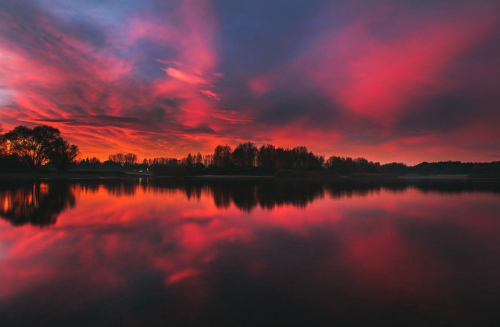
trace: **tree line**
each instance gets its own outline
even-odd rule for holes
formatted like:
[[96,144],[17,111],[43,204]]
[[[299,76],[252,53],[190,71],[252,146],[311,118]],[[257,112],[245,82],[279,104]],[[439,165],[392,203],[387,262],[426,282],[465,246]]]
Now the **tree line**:
[[291,148],[277,147],[271,144],[265,144],[259,147],[250,142],[241,143],[233,149],[230,145],[217,145],[212,154],[205,155],[189,153],[186,157],[180,159],[167,157],[147,158],[140,161],[135,153],[117,153],[109,155],[107,160],[103,162],[98,158],[88,158],[77,160],[80,154],[78,147],[69,143],[63,139],[59,129],[46,125],[30,128],[20,125],[3,135],[0,125],[0,170],[4,171],[27,170],[50,166],[60,171],[66,171],[70,169],[84,171],[124,171],[151,172],[158,175],[182,176],[208,174],[216,175],[233,174],[256,175],[284,175],[292,173],[310,172],[334,175],[372,175],[389,174],[393,175],[422,174],[500,174],[500,162],[482,163],[464,163],[457,161],[436,162],[432,163],[424,162],[414,166],[408,166],[403,163],[380,164],[361,157],[356,158],[332,156],[327,159],[310,151],[304,145]]
[[140,163],[136,155],[131,153],[126,154],[122,153],[111,154],[106,161],[102,162],[97,158],[85,158],[78,165],[78,169],[84,169],[107,170],[113,168],[127,170],[149,171],[159,175],[186,175],[209,174],[273,174],[281,170],[322,170],[324,165],[324,157],[316,155],[302,146],[290,149],[282,148],[271,145],[264,145],[258,148],[251,141],[239,145],[234,149],[228,145],[217,145],[212,154],[204,155],[200,153],[194,154],[189,153],[186,157],[180,159],[166,157],[146,158]]
[[257,148],[251,141],[238,145],[234,150],[228,145],[220,145],[216,146],[213,153],[208,155],[190,154],[181,159],[164,157],[145,159],[141,162],[137,162],[135,154],[119,154],[110,155],[107,161],[101,163],[97,158],[83,159],[79,166],[99,168],[100,167],[112,167],[140,171],[149,171],[159,175],[181,176],[206,174],[213,175],[241,174],[246,175],[286,175],[286,172],[311,172],[307,176],[315,176],[315,172],[320,172],[335,176],[336,175],[402,175],[415,174],[419,175],[440,174],[500,174],[500,162],[480,163],[464,163],[457,161],[436,162],[432,163],[425,162],[412,166],[395,162],[386,164],[370,161],[361,157],[357,158],[332,156],[325,160],[323,156],[316,155],[303,146],[296,147],[292,149],[277,147],[268,143]]
[[277,147],[268,143],[257,148],[253,143],[247,142],[239,145],[233,150],[229,145],[217,145],[212,154],[202,156],[199,152],[195,155],[189,154],[182,159],[163,157],[148,159],[138,162],[134,154],[119,154],[110,155],[107,161],[101,163],[97,158],[83,159],[79,165],[86,168],[121,168],[127,170],[148,171],[158,175],[178,176],[195,175],[225,175],[232,174],[255,175],[282,175],[286,176],[286,172],[311,172],[307,176],[314,176],[315,172],[327,173],[331,176],[340,175],[354,176],[387,175],[406,175],[413,174],[418,175],[441,174],[500,174],[500,161],[487,163],[475,162],[446,161],[429,163],[425,162],[412,166],[395,162],[386,164],[370,161],[362,157],[357,158],[332,156],[325,160],[323,156],[317,155],[309,151],[303,145],[292,149]]

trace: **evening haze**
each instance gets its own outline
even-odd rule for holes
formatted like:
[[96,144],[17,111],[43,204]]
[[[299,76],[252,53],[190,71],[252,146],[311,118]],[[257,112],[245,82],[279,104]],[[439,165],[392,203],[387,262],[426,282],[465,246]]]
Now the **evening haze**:
[[269,143],[282,147],[304,146],[318,154],[363,157],[384,163],[396,161],[414,164],[423,161],[457,160],[466,161],[500,161],[500,4],[497,0],[451,1],[311,1],[229,1],[92,0],[88,1],[41,0],[0,0],[0,122],[7,131],[19,125],[31,127],[44,124],[58,128],[66,140],[79,146],[83,157],[97,156],[103,159],[116,152],[134,152],[140,157],[184,157],[188,152],[208,154],[219,144],[235,145],[249,141],[259,145]]

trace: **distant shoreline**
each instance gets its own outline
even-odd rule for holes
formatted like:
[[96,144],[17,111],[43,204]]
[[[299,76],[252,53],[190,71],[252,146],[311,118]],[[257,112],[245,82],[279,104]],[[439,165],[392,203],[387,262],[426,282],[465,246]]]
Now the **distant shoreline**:
[[213,180],[220,179],[228,180],[233,179],[291,179],[314,180],[362,179],[380,179],[387,180],[391,179],[414,180],[438,180],[449,181],[453,180],[460,181],[500,181],[500,175],[492,175],[488,174],[484,175],[450,174],[440,174],[418,175],[414,174],[404,175],[368,174],[339,175],[321,174],[312,174],[286,175],[280,175],[276,176],[270,175],[207,175],[185,176],[174,176],[154,175],[151,173],[129,172],[111,171],[107,172],[95,171],[72,171],[68,172],[30,172],[0,173],[0,180],[17,179],[107,179],[126,178],[134,179],[141,178],[164,179],[183,179],[187,178],[204,179],[209,179]]

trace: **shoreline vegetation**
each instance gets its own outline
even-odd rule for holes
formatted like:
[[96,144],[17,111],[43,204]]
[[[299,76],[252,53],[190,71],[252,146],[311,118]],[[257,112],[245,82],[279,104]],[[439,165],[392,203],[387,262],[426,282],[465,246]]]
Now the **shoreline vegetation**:
[[242,143],[233,149],[228,145],[218,145],[212,154],[204,155],[198,153],[194,155],[190,153],[182,159],[164,157],[146,158],[139,162],[137,155],[132,153],[118,153],[109,155],[108,160],[102,162],[97,158],[89,158],[81,159],[79,148],[63,139],[58,129],[44,125],[31,128],[20,126],[5,134],[1,134],[2,130],[0,124],[0,178],[76,178],[155,177],[236,178],[297,178],[320,179],[357,178],[395,178],[416,179],[420,178],[445,179],[500,180],[500,161],[488,162],[463,162],[457,161],[425,162],[412,166],[397,162],[382,164],[362,158],[331,156],[327,159],[310,151],[304,146],[298,146],[291,149],[278,147],[267,143],[259,147],[250,142]]

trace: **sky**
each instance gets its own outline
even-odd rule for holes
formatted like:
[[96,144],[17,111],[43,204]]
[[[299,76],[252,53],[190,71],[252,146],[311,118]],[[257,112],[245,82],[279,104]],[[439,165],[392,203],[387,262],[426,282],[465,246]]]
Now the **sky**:
[[19,125],[32,126],[46,124],[59,128],[64,138],[79,146],[82,156],[106,158],[113,152],[134,152],[140,157],[182,157],[190,153],[210,154],[217,144],[235,145],[249,141],[259,146],[268,143],[284,147],[303,145],[316,154],[361,157],[384,163],[396,161],[410,164],[442,160],[487,161],[500,160],[500,3],[496,0],[380,0],[327,1],[321,0],[184,1],[150,0],[0,0],[0,122],[5,132]]

